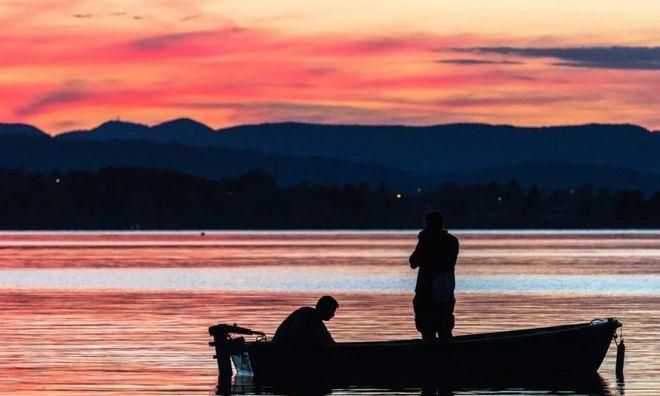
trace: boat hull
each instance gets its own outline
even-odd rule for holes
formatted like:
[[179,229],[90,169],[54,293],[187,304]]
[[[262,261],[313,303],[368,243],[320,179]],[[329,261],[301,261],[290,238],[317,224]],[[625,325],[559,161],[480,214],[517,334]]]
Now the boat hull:
[[591,323],[516,331],[456,337],[449,342],[430,344],[417,340],[381,342],[343,343],[315,348],[283,346],[267,342],[247,343],[245,349],[248,353],[255,380],[265,381],[299,377],[381,379],[386,378],[391,380],[447,377],[452,378],[491,378],[514,376],[518,378],[529,378],[549,376],[582,376],[595,373],[604,359],[615,331],[621,325],[618,321],[611,319]]

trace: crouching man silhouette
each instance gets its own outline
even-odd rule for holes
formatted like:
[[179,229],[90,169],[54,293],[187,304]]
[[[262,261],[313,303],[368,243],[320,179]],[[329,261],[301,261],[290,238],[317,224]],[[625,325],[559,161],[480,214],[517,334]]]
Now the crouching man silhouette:
[[284,345],[311,346],[335,344],[335,342],[323,322],[331,319],[334,315],[336,310],[339,306],[338,302],[331,296],[323,296],[318,301],[315,307],[302,307],[293,312],[281,323],[272,339],[273,343]]

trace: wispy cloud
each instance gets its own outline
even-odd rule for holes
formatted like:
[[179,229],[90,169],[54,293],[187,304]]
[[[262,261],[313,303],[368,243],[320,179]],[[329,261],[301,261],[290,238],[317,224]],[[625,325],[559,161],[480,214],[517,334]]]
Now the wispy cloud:
[[105,18],[108,17],[128,17],[134,20],[140,20],[146,18],[144,15],[136,15],[132,16],[125,12],[113,12],[109,13],[76,13],[72,16],[77,19]]
[[19,117],[32,116],[43,112],[53,107],[66,104],[70,104],[81,101],[87,98],[88,94],[84,88],[84,85],[82,81],[74,80],[68,82],[60,88],[43,94],[30,102],[20,107],[15,110],[15,115]]
[[[20,108],[0,110],[1,117],[48,124],[77,117],[82,125],[98,123],[109,115],[120,114],[143,122],[163,119],[162,114],[193,117],[216,125],[291,120],[340,123],[389,123],[424,124],[463,121],[500,122],[534,124],[631,121],[651,126],[646,120],[657,119],[652,109],[660,100],[655,92],[660,73],[612,72],[606,69],[565,69],[552,63],[604,61],[600,58],[566,54],[564,48],[515,47],[524,41],[487,36],[422,34],[411,32],[376,34],[335,32],[311,34],[292,34],[264,28],[238,26],[230,20],[223,20],[222,26],[178,22],[187,15],[194,16],[197,10],[173,13],[165,22],[152,17],[137,31],[131,13],[113,18],[106,12],[91,10],[92,15],[123,26],[123,35],[109,30],[90,30],[88,35],[79,34],[95,24],[79,23],[76,29],[54,32],[33,31],[19,35],[0,32],[0,71],[6,71],[2,95],[13,98]],[[88,81],[87,87],[64,83],[76,79]],[[102,83],[98,76],[118,81],[113,84]],[[598,92],[598,97],[584,96],[583,92]],[[645,98],[637,102],[629,98]],[[169,24],[166,30],[159,23]]]
[[660,47],[605,46],[585,47],[559,47],[553,48],[531,47],[482,47],[462,49],[456,51],[475,53],[504,55],[520,57],[541,58],[550,58],[560,60],[553,65],[576,67],[630,70],[660,70]]
[[185,22],[196,19],[202,18],[202,14],[195,14],[193,15],[189,15],[178,20],[181,22]]
[[509,61],[505,60],[499,61],[494,60],[474,59],[444,59],[436,61],[437,63],[463,65],[467,66],[476,65],[518,65],[523,64],[523,62],[517,61]]
[[515,93],[485,96],[483,95],[469,95],[455,96],[435,101],[436,104],[444,107],[459,108],[489,107],[491,108],[496,107],[500,108],[505,107],[514,107],[518,108],[522,107],[541,106],[555,104],[565,104],[573,102],[585,102],[594,103],[600,99],[599,96],[593,94],[587,95],[539,95],[532,92],[528,94]]
[[57,121],[50,124],[48,128],[60,131],[72,130],[80,126],[80,122],[75,120],[60,120],[62,121]]
[[224,110],[229,111],[229,118],[235,123],[253,123],[256,119],[260,122],[275,122],[292,121],[318,123],[365,124],[382,124],[415,123],[427,121],[412,114],[401,114],[389,108],[376,108],[364,106],[356,106],[344,104],[331,104],[278,101],[266,102],[243,102],[227,101],[225,102],[190,102],[174,103],[170,106],[185,109],[208,110]]
[[209,44],[210,39],[218,39],[222,36],[226,37],[231,34],[240,33],[244,29],[236,28],[227,28],[220,30],[197,31],[157,35],[135,40],[130,44],[134,49],[145,51],[154,51],[163,50],[180,45],[185,45],[193,42],[198,43]]

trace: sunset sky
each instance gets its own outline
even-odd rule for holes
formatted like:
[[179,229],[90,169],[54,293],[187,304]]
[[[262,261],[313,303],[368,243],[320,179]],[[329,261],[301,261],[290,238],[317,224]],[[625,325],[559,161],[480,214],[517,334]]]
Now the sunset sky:
[[216,128],[238,124],[288,120],[331,123],[423,125],[456,122],[480,122],[522,125],[552,125],[596,122],[633,123],[660,130],[660,0],[415,0],[397,1],[349,0],[318,1],[302,0],[37,0],[0,0],[0,122],[26,122],[52,133],[94,126],[113,118],[152,124],[175,118],[190,117]]

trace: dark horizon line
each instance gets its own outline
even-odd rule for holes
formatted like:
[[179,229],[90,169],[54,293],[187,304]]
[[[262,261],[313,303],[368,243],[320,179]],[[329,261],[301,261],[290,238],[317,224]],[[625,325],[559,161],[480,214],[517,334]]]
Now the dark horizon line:
[[206,127],[215,132],[220,132],[237,128],[262,126],[271,125],[284,125],[288,124],[299,125],[343,127],[360,127],[383,128],[397,127],[402,128],[416,128],[420,129],[464,125],[519,128],[524,129],[567,128],[572,128],[594,126],[628,126],[640,128],[650,133],[660,132],[660,130],[651,129],[641,125],[627,122],[617,123],[587,122],[589,123],[573,124],[539,125],[534,126],[524,125],[518,125],[506,123],[468,122],[456,122],[440,124],[417,125],[395,124],[386,124],[332,123],[311,122],[290,120],[286,121],[266,121],[258,123],[251,123],[239,124],[218,128],[214,128],[205,123],[189,117],[179,117],[151,124],[119,119],[110,119],[88,129],[75,129],[52,133],[32,124],[20,122],[0,122],[0,126],[5,125],[27,126],[38,130],[51,137],[55,137],[62,134],[82,132],[89,132],[106,124],[113,123],[142,126],[149,128],[154,128],[162,125],[179,121],[189,121]]
[[[419,227],[421,220],[430,209],[452,214],[450,224],[453,229],[603,229],[657,229],[660,222],[660,190],[648,196],[640,190],[620,188],[596,188],[588,184],[573,187],[559,187],[547,190],[535,186],[525,187],[516,181],[457,185],[450,182],[438,183],[421,194],[402,194],[390,184],[371,185],[364,182],[342,184],[334,183],[299,183],[292,186],[279,185],[275,176],[263,170],[253,170],[220,180],[214,180],[175,171],[152,168],[120,168],[108,167],[96,171],[72,170],[62,173],[28,172],[0,168],[0,188],[11,192],[11,198],[2,200],[0,207],[0,230],[102,230],[133,229],[137,225],[146,230],[239,230],[255,229],[286,230],[409,229]],[[147,190],[135,186],[150,186]]]

